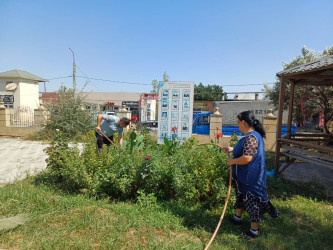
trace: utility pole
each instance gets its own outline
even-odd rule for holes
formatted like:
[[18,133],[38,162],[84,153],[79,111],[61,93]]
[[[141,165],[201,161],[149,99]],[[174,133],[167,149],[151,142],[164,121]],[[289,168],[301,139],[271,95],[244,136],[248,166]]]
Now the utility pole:
[[73,90],[75,94],[76,88],[76,67],[74,53],[71,48],[69,48],[71,51],[73,55]]

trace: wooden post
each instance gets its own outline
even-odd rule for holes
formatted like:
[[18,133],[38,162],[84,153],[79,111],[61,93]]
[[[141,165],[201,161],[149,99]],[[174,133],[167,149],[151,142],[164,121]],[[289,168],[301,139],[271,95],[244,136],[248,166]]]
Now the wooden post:
[[276,147],[275,158],[276,156],[275,163],[275,174],[278,175],[279,173],[280,154],[280,151],[281,145],[278,139],[282,138],[281,137],[282,121],[283,112],[283,108],[285,89],[285,77],[282,76],[280,79],[280,87],[279,100],[278,117],[278,121],[276,135],[276,139],[277,139],[276,143]]
[[291,84],[290,90],[290,94],[288,115],[288,122],[287,126],[288,128],[287,132],[288,134],[288,138],[290,138],[291,132],[292,116],[293,111],[294,95],[295,86],[294,82],[293,82],[290,80],[287,81]]

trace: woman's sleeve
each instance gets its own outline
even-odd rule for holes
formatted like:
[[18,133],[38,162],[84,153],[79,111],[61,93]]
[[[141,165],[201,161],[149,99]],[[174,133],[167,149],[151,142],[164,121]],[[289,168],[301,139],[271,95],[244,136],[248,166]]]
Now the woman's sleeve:
[[243,147],[243,155],[248,155],[252,156],[256,154],[257,152],[258,146],[258,142],[255,136],[254,135],[250,135],[248,136],[247,136],[244,142]]

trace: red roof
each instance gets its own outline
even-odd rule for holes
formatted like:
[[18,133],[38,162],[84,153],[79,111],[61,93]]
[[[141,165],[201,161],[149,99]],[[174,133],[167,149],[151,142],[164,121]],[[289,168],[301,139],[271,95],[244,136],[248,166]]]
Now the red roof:
[[44,105],[53,105],[57,103],[57,98],[58,96],[56,92],[42,92],[42,94],[41,98]]

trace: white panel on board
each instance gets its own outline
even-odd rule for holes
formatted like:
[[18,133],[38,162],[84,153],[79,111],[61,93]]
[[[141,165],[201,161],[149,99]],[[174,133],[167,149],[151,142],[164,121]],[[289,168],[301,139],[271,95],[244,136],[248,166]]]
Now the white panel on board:
[[164,138],[168,138],[169,140],[176,139],[181,142],[185,139],[188,139],[192,134],[193,105],[194,95],[194,82],[159,82],[159,91],[158,124],[158,144],[163,144]]

